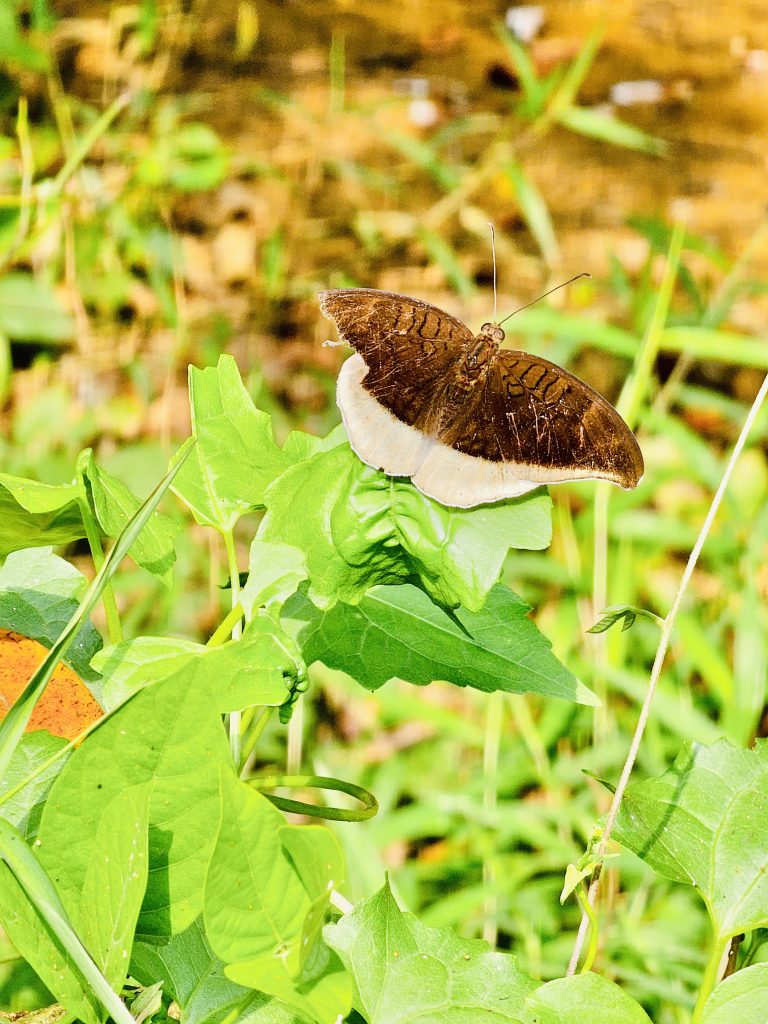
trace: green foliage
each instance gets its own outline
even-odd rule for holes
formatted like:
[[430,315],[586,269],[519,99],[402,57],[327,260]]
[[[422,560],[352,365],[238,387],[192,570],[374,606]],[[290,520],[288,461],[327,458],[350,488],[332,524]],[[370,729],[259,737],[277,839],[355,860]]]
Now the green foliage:
[[636,1001],[618,986],[601,976],[588,973],[571,977],[556,979],[538,989],[528,1000],[528,1005],[533,1012],[535,1024],[581,1024],[588,1019],[593,1024],[650,1024],[650,1018]]
[[716,934],[721,941],[768,924],[768,883],[762,866],[768,853],[768,815],[765,808],[768,797],[768,741],[759,741],[753,750],[738,749],[723,740],[709,747],[697,746],[682,750],[674,765],[661,777],[636,783],[628,788],[615,834],[617,839],[647,861],[659,874],[695,886],[706,904]]
[[380,892],[364,901],[337,923],[326,926],[325,937],[354,979],[355,987],[353,1001],[355,1008],[369,1024],[396,1024],[407,1021],[444,1021],[454,1024],[490,1024],[503,1021],[528,1022],[524,1007],[526,995],[535,988],[535,982],[520,970],[515,957],[494,951],[483,941],[460,939],[448,930],[424,927],[414,916],[400,911],[389,889],[386,885]]
[[[331,607],[336,601],[359,602],[368,589],[378,583],[394,584],[415,578],[438,604],[478,610],[497,580],[509,548],[537,549],[548,545],[551,535],[549,498],[540,491],[516,500],[470,510],[448,509],[423,495],[407,481],[388,477],[362,464],[345,443],[292,466],[275,481],[266,498],[267,512],[259,531],[260,539],[288,544],[305,553],[309,574],[309,596],[318,607]],[[300,517],[295,514],[304,494],[313,494],[313,502]]]
[[[55,555],[46,547],[10,553],[0,569],[0,627],[18,632],[50,648],[54,644],[76,610],[87,584],[85,577],[70,563]],[[70,647],[65,659],[82,679],[93,681],[98,677],[91,665],[91,661],[103,645],[101,637],[90,622],[84,622]]]
[[[511,957],[400,912],[387,886],[323,929],[351,862],[327,827],[287,825],[279,807],[298,809],[302,803],[258,792],[302,785],[358,795],[366,810],[314,806],[311,813],[351,824],[376,810],[374,796],[343,780],[275,773],[248,778],[271,709],[286,717],[308,685],[307,664],[341,670],[369,691],[384,692],[395,678],[423,688],[436,679],[480,691],[535,694],[590,706],[598,700],[553,654],[551,645],[528,617],[532,607],[499,580],[508,551],[532,551],[549,543],[551,502],[545,493],[460,512],[428,500],[405,479],[391,479],[359,463],[339,429],[321,441],[296,432],[277,446],[269,416],[254,407],[231,358],[189,376],[194,434],[173,459],[174,488],[198,520],[223,536],[229,556],[232,608],[207,644],[161,636],[135,636],[97,653],[101,640],[84,617],[126,551],[168,583],[179,533],[153,511],[170,475],[145,506],[84,452],[75,484],[49,488],[5,476],[6,492],[28,518],[69,509],[89,538],[121,534],[88,592],[80,572],[42,546],[46,529],[32,518],[41,547],[11,552],[0,572],[0,623],[39,638],[53,650],[0,730],[0,748],[8,764],[0,786],[0,918],[12,941],[66,1010],[90,1024],[128,1012],[112,1002],[130,973],[142,986],[131,1005],[157,1009],[160,997],[177,1001],[185,1020],[217,1024],[230,1013],[243,1020],[332,1024],[352,1013],[350,1020],[551,1021],[606,1020],[640,1024],[650,1018],[630,993],[594,973],[537,984]],[[670,772],[629,788],[615,834],[663,876],[693,884],[713,917],[716,953],[730,936],[768,924],[768,895],[762,883],[759,823],[765,819],[765,743],[746,751],[723,743],[682,752]],[[84,671],[101,673],[106,717],[75,750],[40,734],[21,738],[20,728],[57,658],[80,630],[72,659]],[[709,967],[701,988],[699,1020],[715,1020],[735,1006],[753,1018],[766,982],[759,963],[718,986]],[[241,582],[232,527],[255,510],[263,515],[250,546],[248,571]],[[657,618],[630,603],[608,608],[599,628],[616,623]],[[522,771],[546,771],[529,723],[517,722],[530,747]],[[412,835],[427,835],[446,826],[412,814]],[[540,897],[522,887],[524,913],[541,913]],[[542,842],[542,823],[528,820],[529,841]],[[719,684],[725,701],[729,685],[720,666]],[[471,793],[460,811],[471,822]]]
[[[556,904],[566,864],[577,862],[597,812],[581,771],[613,788],[657,638],[655,609],[668,605],[670,568],[693,542],[723,464],[720,444],[744,418],[741,400],[680,380],[693,359],[766,370],[765,342],[723,327],[734,303],[766,291],[708,240],[684,232],[675,298],[658,330],[659,349],[679,359],[670,383],[657,386],[651,364],[640,378],[649,478],[635,493],[595,499],[592,484],[561,489],[556,506],[556,544],[549,554],[551,504],[545,494],[460,514],[358,463],[340,428],[321,440],[296,430],[280,447],[287,416],[255,409],[232,360],[190,374],[194,441],[175,484],[195,520],[225,538],[229,587],[205,532],[156,514],[131,540],[131,568],[102,590],[112,646],[107,648],[81,608],[86,578],[49,550],[87,540],[97,571],[106,545],[129,525],[141,501],[88,452],[72,474],[77,448],[120,435],[118,405],[82,410],[63,382],[14,409],[0,457],[0,499],[0,623],[57,648],[2,732],[0,917],[23,955],[70,1014],[94,1024],[105,1016],[131,1024],[119,990],[127,967],[144,989],[122,992],[132,1011],[164,1020],[172,998],[185,1022],[268,1024],[338,1021],[356,1001],[348,1020],[648,1021],[681,1024],[700,986],[695,1023],[765,1020],[766,976],[758,926],[765,921],[761,836],[764,745],[747,751],[763,713],[768,655],[763,572],[768,531],[764,420],[720,513],[692,590],[698,600],[677,618],[675,659],[664,671],[637,771],[651,780],[631,788],[617,834],[642,857],[608,862],[621,884],[611,927],[601,924],[599,969],[623,986],[593,974],[561,979],[577,917]],[[236,328],[225,321],[190,332],[181,298],[188,284],[174,235],[179,195],[212,189],[230,172],[230,153],[197,112],[198,97],[159,100],[151,84],[101,110],[62,94],[45,39],[53,18],[40,0],[26,10],[13,3],[0,10],[4,108],[15,102],[15,71],[36,76],[36,96],[51,96],[58,129],[23,105],[0,145],[12,190],[0,212],[0,402],[11,395],[11,359],[19,343],[52,351],[73,338],[76,324],[57,296],[75,292],[95,331],[122,335],[137,284],[157,306],[147,327],[174,331],[167,382],[187,346],[214,360]],[[502,33],[520,88],[503,114],[481,110],[408,135],[344,92],[344,40],[336,32],[327,105],[271,97],[270,119],[303,152],[322,142],[315,168],[283,211],[278,202],[256,261],[259,293],[272,315],[315,289],[326,257],[334,284],[358,284],[387,263],[432,264],[461,297],[477,294],[474,253],[487,219],[518,217],[550,266],[560,253],[547,193],[528,163],[552,130],[660,157],[666,144],[578,99],[601,42],[595,32],[574,59],[542,75],[531,51]],[[647,262],[632,273],[614,259],[610,283],[620,325],[540,307],[515,317],[524,343],[563,363],[593,349],[632,362],[658,309],[657,261],[669,251],[673,228],[650,217],[629,224],[647,242]],[[323,763],[312,770],[361,776],[384,812],[360,826],[346,807],[312,809],[338,821],[351,896],[376,890],[387,862],[399,898],[441,929],[425,927],[379,892],[319,934],[342,863],[330,831],[291,826],[254,788],[318,788],[316,776],[280,775],[285,722],[311,681],[323,681],[323,695],[291,727],[289,751]],[[102,694],[109,717],[75,749],[44,733],[19,735],[67,634],[67,661]],[[138,54],[130,80],[149,82],[170,21],[153,0],[120,11],[120,60]],[[343,268],[333,244],[316,259],[297,243],[295,225],[320,218],[363,241],[363,253]],[[603,541],[610,556],[609,605],[594,648],[578,635],[604,602],[590,560]],[[715,984],[727,935],[750,928],[732,977]],[[448,931],[492,932],[494,926],[526,966]],[[236,171],[292,189],[284,166],[246,162]],[[157,397],[144,364],[129,359],[126,377],[147,404]],[[738,745],[679,751],[682,740],[722,734]],[[174,51],[183,67],[185,33],[174,20]],[[715,423],[714,442],[697,431],[702,412]],[[331,424],[323,413],[307,420],[321,433]],[[142,464],[151,448],[142,440],[131,451]],[[262,384],[259,404],[278,409]],[[254,762],[265,774],[244,785]],[[709,937],[700,892],[715,926]]]
[[452,615],[432,602],[423,591],[412,585],[373,587],[356,606],[340,603],[324,613],[302,595],[296,595],[283,610],[309,664],[316,660],[355,676],[362,686],[374,690],[395,677],[423,686],[439,679],[485,691],[534,692],[593,705],[597,700],[551,653],[551,646],[527,617],[530,607],[502,584],[493,588],[479,613],[461,609]]

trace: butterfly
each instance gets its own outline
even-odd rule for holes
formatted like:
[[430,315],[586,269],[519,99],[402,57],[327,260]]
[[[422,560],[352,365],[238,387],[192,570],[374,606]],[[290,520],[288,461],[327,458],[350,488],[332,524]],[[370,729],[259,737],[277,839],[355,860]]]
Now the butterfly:
[[501,327],[487,322],[477,335],[455,317],[421,300],[382,291],[361,288],[322,291],[319,296],[322,313],[335,323],[340,339],[356,350],[339,371],[336,399],[354,452],[367,464],[392,476],[408,476],[420,491],[445,505],[462,508],[519,496],[541,485],[579,479],[605,479],[628,489],[636,486],[643,473],[643,457],[633,433],[613,407],[593,389],[568,371],[538,356],[499,347],[506,335]]

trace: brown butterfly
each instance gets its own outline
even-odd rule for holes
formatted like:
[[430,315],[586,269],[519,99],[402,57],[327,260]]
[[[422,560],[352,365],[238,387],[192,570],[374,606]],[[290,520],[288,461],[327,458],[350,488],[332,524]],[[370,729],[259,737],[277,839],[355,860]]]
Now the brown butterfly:
[[584,382],[560,367],[540,357],[499,347],[505,336],[501,327],[487,322],[476,337],[460,320],[420,300],[373,289],[345,289],[320,292],[321,311],[336,324],[341,339],[356,350],[340,370],[336,397],[353,450],[365,463],[390,475],[408,476],[423,493],[446,505],[463,508],[518,496],[542,484],[581,479],[605,479],[629,489],[637,484],[643,473],[643,457],[634,435],[612,406]]

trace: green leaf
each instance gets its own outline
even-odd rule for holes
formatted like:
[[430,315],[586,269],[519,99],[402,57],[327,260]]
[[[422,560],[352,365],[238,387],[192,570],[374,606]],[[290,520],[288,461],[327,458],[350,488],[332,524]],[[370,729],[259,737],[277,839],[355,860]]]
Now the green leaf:
[[324,931],[326,941],[338,953],[354,980],[355,990],[353,1005],[369,1024],[437,1024],[497,1024],[529,1020],[524,1010],[524,999],[537,984],[519,969],[515,956],[493,951],[485,941],[461,939],[447,929],[427,928],[412,915],[401,913],[386,884],[377,894],[359,904],[336,924],[327,925]]
[[[141,505],[141,501],[119,480],[97,466],[90,454],[86,462],[85,473],[90,486],[93,505],[100,526],[108,537],[116,538]],[[180,524],[156,511],[136,539],[130,550],[130,554],[137,564],[161,579],[166,586],[170,587],[172,580],[172,567],[176,558],[174,541],[181,528]]]
[[286,828],[281,814],[260,794],[227,773],[222,773],[222,823],[206,882],[204,917],[207,935],[214,952],[226,962],[226,977],[291,1003],[326,1024],[332,1024],[350,1009],[346,983],[332,963],[308,964],[307,957],[324,914],[331,887],[338,882],[343,863],[333,835],[320,827],[300,829],[311,834],[306,837],[293,835],[294,829]]
[[[206,883],[204,914],[205,926],[213,951],[227,963],[242,965],[264,955],[273,955],[277,947],[288,971],[297,974],[301,965],[301,940],[304,921],[310,908],[310,899],[291,863],[282,850],[280,832],[284,825],[284,818],[265,797],[228,773],[222,773],[221,781],[224,812]],[[227,975],[237,981],[235,975],[244,972],[227,969]]]
[[660,626],[663,624],[663,618],[647,610],[635,606],[625,605],[616,605],[605,608],[599,620],[585,632],[592,634],[599,634],[605,632],[617,623],[621,622],[621,632],[625,631],[633,626],[638,616],[646,618]]
[[0,331],[15,341],[51,344],[59,344],[72,339],[74,335],[74,319],[62,307],[52,288],[36,280],[30,273],[14,272],[0,277]]
[[570,977],[557,979],[542,986],[527,999],[527,1006],[533,1010],[536,1024],[602,1024],[651,1024],[649,1017],[636,1001],[614,983],[599,975],[588,973]]
[[116,707],[138,690],[182,671],[188,671],[190,679],[213,680],[212,695],[221,714],[256,705],[278,706],[284,702],[288,694],[287,678],[297,675],[298,667],[287,649],[279,628],[269,620],[260,618],[248,626],[242,638],[216,647],[207,647],[187,640],[159,637],[143,637],[121,643],[103,652],[95,661],[104,675],[104,699],[107,710]]
[[[78,903],[69,908],[72,920],[85,945],[112,987],[119,993],[127,976],[134,933],[147,882],[148,860],[147,842],[150,787],[146,784],[130,787],[115,797],[105,810],[99,822]],[[41,862],[54,876],[61,859],[63,849],[50,844],[40,847]]]
[[666,155],[668,148],[666,141],[654,137],[608,114],[582,107],[572,106],[557,115],[559,123],[577,133],[611,143],[620,147],[659,156]]
[[317,661],[350,674],[364,687],[373,691],[394,677],[424,686],[438,679],[485,691],[532,692],[593,705],[598,701],[552,654],[551,645],[528,617],[530,606],[502,584],[494,587],[480,612],[471,612],[461,608],[451,615],[435,604],[418,588],[408,585],[372,588],[356,606],[340,603],[324,613],[299,593],[285,605],[283,623],[294,632],[307,665]]
[[165,981],[165,989],[180,1007],[185,1024],[203,1024],[224,1019],[229,1012],[240,1006],[249,995],[250,990],[231,981],[224,974],[224,965],[213,953],[207,941],[201,919],[197,918],[187,929],[171,937],[168,943],[161,946],[139,942],[134,944],[130,973],[142,984],[148,985],[161,978]]
[[61,770],[66,758],[62,757],[28,782],[13,796],[5,801],[4,795],[29,778],[32,773],[68,744],[64,738],[53,736],[44,730],[36,730],[24,735],[14,752],[8,770],[0,780],[0,812],[3,818],[14,826],[28,842],[37,835],[40,819],[47,795],[54,780]]
[[763,867],[768,861],[768,740],[758,740],[754,749],[739,749],[722,740],[710,746],[693,745],[682,750],[674,764],[663,776],[636,783],[627,788],[613,837],[648,862],[661,875],[694,885],[705,901],[719,941],[768,924],[768,878]]
[[727,978],[716,987],[707,1000],[702,1018],[702,1024],[761,1024],[765,1024],[768,1001],[768,963],[758,963],[741,970]]
[[17,550],[37,546],[64,545],[81,538],[85,535],[81,512],[77,499],[81,492],[77,485],[65,484],[57,486],[42,484],[35,481],[0,473],[0,557]]
[[290,465],[291,459],[277,447],[273,439],[271,417],[256,409],[241,379],[236,363],[231,356],[222,355],[216,368],[198,369],[190,366],[189,384],[193,434],[198,443],[176,480],[174,490],[189,506],[198,522],[228,533],[239,517],[255,508],[263,506],[265,492],[270,483]]
[[357,603],[373,585],[400,583],[417,576],[425,590],[440,604],[479,610],[498,578],[509,548],[546,548],[551,538],[550,498],[541,490],[513,501],[469,509],[450,509],[422,495],[409,481],[387,476],[364,465],[346,444],[316,455],[284,472],[267,493],[268,510],[257,534],[261,540],[292,545],[305,553],[309,575],[309,596],[318,606],[328,608],[338,601]]
[[68,853],[58,866],[57,883],[63,896],[82,892],[101,818],[112,800],[127,787],[147,782],[153,786],[149,810],[149,879],[137,935],[162,941],[187,927],[201,913],[203,884],[214,843],[219,815],[219,764],[230,764],[228,747],[212,690],[205,674],[182,671],[140,692],[88,737],[72,756],[51,788],[39,829],[40,840]]
[[306,560],[302,551],[289,545],[269,543],[255,538],[252,542],[249,555],[249,568],[247,581],[240,593],[239,601],[247,619],[251,618],[254,609],[264,607],[279,610],[288,598],[295,593],[300,583],[307,578]]
[[[58,638],[77,609],[79,600],[87,584],[86,578],[70,563],[53,554],[50,549],[33,548],[10,553],[0,570],[0,627],[20,633],[50,648]],[[99,677],[89,663],[102,647],[101,636],[90,622],[84,622],[67,652],[65,660],[82,679],[93,682]]]

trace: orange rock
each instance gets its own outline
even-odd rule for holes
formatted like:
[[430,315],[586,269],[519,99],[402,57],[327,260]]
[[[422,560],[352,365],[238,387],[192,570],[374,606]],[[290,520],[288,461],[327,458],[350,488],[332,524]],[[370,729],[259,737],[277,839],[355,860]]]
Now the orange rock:
[[[60,662],[35,708],[25,731],[44,729],[57,736],[72,740],[85,728],[100,718],[103,712],[84,683],[75,672]],[[46,655],[48,650],[37,641],[8,630],[0,629],[0,720],[4,717]]]

